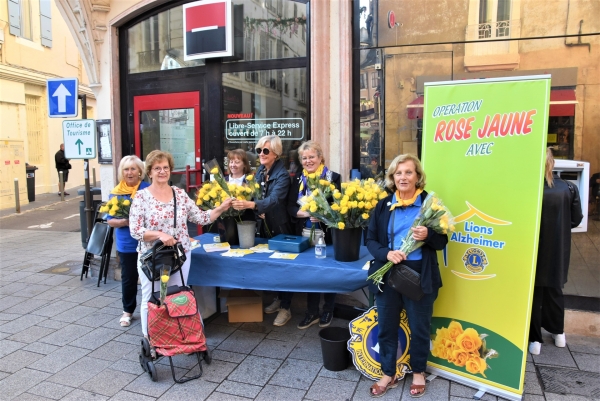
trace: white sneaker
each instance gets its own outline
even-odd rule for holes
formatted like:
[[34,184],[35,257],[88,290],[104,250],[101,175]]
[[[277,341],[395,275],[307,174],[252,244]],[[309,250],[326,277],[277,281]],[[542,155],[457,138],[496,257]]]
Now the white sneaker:
[[555,345],[557,347],[558,347],[562,348],[566,346],[566,340],[565,333],[561,333],[563,334],[552,334],[552,338],[554,339]]
[[278,314],[273,324],[275,326],[284,326],[291,318],[291,311],[288,309],[280,309]]
[[279,311],[280,309],[280,305],[281,301],[277,298],[275,298],[273,302],[268,306],[264,308],[264,313],[269,314],[271,314]]
[[539,355],[541,350],[541,343],[539,342],[530,342],[529,349],[529,353],[533,355]]

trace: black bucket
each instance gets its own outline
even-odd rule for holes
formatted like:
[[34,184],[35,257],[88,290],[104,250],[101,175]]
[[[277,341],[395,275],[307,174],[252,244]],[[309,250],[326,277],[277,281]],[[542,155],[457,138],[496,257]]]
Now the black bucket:
[[323,360],[323,364],[326,369],[332,371],[342,371],[348,367],[350,360],[350,355],[347,349],[347,342],[351,336],[348,328],[338,327],[329,327],[321,330],[320,329],[319,336],[321,340],[321,345]]

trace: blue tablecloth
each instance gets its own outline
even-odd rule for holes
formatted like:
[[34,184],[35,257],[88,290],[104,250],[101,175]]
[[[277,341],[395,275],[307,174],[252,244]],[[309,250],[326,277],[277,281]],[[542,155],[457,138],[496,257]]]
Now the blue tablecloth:
[[[367,285],[367,270],[362,269],[366,262],[373,259],[365,246],[360,248],[360,260],[353,262],[339,262],[334,259],[333,246],[327,246],[327,257],[323,259],[316,259],[314,252],[314,248],[310,248],[293,260],[273,259],[269,257],[272,253],[253,253],[240,258],[236,257],[223,257],[221,252],[206,253],[201,246],[192,251],[191,266],[188,281],[189,285],[202,286],[212,286],[262,290],[274,290],[296,292],[324,292],[345,293],[354,291]],[[195,238],[203,244],[213,242],[214,234],[204,234]],[[257,239],[257,243],[267,243],[262,239]]]

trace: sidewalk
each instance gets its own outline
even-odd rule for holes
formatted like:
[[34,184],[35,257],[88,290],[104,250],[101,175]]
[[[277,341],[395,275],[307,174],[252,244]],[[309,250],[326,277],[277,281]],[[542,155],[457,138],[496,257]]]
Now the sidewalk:
[[[21,214],[42,208],[51,206],[61,201],[61,197],[54,193],[36,194],[35,201],[21,206]],[[76,200],[79,201],[83,200],[83,195],[77,195],[78,191],[84,189],[84,186],[79,186],[68,190],[70,195],[65,197],[65,202],[72,202]],[[16,215],[16,206],[13,205],[12,207],[0,210],[0,219],[7,217]]]
[[[209,346],[213,351],[213,363],[205,366],[202,378],[183,384],[174,384],[168,365],[158,364],[158,382],[152,382],[139,365],[138,356],[141,333],[138,311],[130,328],[121,328],[118,321],[122,311],[120,283],[111,280],[97,288],[95,278],[78,279],[83,257],[79,233],[63,233],[53,236],[46,232],[18,230],[0,230],[0,400],[249,400],[368,400],[368,387],[373,383],[351,367],[341,372],[330,372],[323,368],[317,325],[302,331],[295,328],[303,313],[304,297],[299,294],[294,299],[292,320],[285,327],[273,327],[274,315],[265,315],[264,323],[228,324],[226,314],[207,324],[206,331]],[[600,339],[572,335],[567,332],[567,348],[556,348],[550,340],[545,343],[539,356],[528,357],[524,400],[575,401],[600,398]],[[437,377],[431,382],[422,400],[471,400],[476,390]],[[181,375],[197,371],[195,356],[176,356],[176,374]],[[396,389],[389,391],[383,399],[408,400],[409,377]],[[335,318],[332,324],[346,327],[347,321]],[[500,398],[486,394],[483,400],[496,400]]]

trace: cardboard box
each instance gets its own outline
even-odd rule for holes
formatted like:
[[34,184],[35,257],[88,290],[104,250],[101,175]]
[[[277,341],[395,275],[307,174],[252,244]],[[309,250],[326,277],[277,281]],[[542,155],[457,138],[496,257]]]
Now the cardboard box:
[[227,298],[226,303],[228,310],[228,319],[230,323],[237,322],[263,322],[263,304],[261,294],[256,291],[248,290],[232,289],[234,290],[221,290],[220,295],[221,298]]

